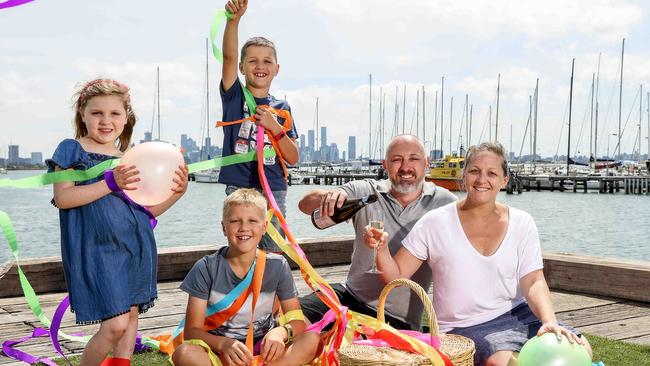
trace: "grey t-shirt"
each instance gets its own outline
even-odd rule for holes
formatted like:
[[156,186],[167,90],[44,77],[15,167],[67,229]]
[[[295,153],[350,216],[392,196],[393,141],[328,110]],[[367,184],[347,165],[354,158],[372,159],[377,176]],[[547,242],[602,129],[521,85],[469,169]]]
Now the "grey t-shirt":
[[[190,295],[208,301],[208,306],[218,302],[243,280],[234,273],[227,261],[226,255],[228,251],[228,246],[220,248],[216,253],[204,257],[196,262],[179,287]],[[285,258],[276,254],[268,253],[262,283],[260,294],[255,307],[254,334],[255,339],[262,337],[271,329],[276,326],[273,314],[273,307],[276,294],[280,300],[284,300],[297,297],[298,293],[288,264]],[[248,331],[252,307],[252,292],[238,312],[211,333],[217,335],[235,339],[245,341]]]
[[[378,194],[378,201],[367,206],[356,214],[353,219],[353,223],[355,230],[355,239],[350,268],[346,283],[348,290],[359,300],[366,303],[376,309],[379,295],[384,286],[378,274],[366,274],[372,263],[372,250],[364,244],[363,232],[368,223],[368,208],[379,205],[384,213],[384,231],[390,234],[388,245],[392,256],[402,247],[401,242],[411,230],[415,223],[427,212],[457,200],[456,196],[447,190],[428,182],[424,183],[423,194],[404,208],[390,193],[391,184],[389,180],[368,180],[352,181],[339,187],[348,194],[349,198],[359,198],[374,193]],[[397,288],[391,291],[385,304],[385,309],[388,314],[405,321],[418,328],[420,326],[423,308],[421,300],[411,291],[407,288]],[[427,291],[431,284],[431,271],[425,262],[415,273],[411,279],[421,285]]]

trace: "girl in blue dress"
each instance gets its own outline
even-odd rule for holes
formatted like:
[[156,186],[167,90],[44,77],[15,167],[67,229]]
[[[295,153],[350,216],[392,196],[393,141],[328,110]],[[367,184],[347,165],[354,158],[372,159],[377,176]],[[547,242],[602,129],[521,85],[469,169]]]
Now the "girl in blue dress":
[[[127,199],[121,191],[135,189],[131,184],[139,180],[137,167],[119,165],[113,170],[106,171],[104,175],[84,182],[63,182],[54,185],[54,205],[59,208],[63,267],[71,305],[78,324],[101,323],[99,330],[87,344],[81,358],[81,365],[128,365],[134,349],[139,315],[152,307],[157,296],[156,280],[157,252],[150,219],[163,213],[184,194],[187,188],[188,168],[179,165],[172,196],[161,204],[145,208]],[[129,148],[136,119],[130,102],[129,89],[126,85],[110,79],[97,79],[85,84],[75,96],[75,139],[66,139],[59,144],[52,158],[47,161],[48,171],[72,169],[86,170],[109,159],[119,158]],[[105,358],[112,350],[114,359]]]

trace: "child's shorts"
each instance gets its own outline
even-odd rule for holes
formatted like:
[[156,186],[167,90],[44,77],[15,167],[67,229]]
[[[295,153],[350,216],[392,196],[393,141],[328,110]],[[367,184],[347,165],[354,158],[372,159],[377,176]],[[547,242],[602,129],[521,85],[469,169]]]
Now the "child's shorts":
[[[462,328],[456,328],[448,332],[451,334],[457,334],[471,339],[475,342],[476,352],[474,359],[474,365],[483,365],[489,356],[498,351],[508,351],[519,352],[523,346],[530,338],[534,337],[541,326],[541,322],[538,319],[532,312],[527,303],[524,302],[508,312],[494,319],[478,325]],[[560,325],[577,335],[582,334],[575,329],[560,322]]]

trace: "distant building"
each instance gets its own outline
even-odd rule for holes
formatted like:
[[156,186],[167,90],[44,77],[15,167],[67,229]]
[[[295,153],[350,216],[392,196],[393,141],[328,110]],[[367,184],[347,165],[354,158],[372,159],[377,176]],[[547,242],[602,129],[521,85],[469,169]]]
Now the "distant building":
[[300,136],[300,143],[299,147],[302,149],[305,148],[305,136],[306,135],[302,134]]
[[144,141],[147,142],[152,141],[152,132],[145,132],[144,134],[145,138],[144,136]]
[[339,162],[339,151],[336,143],[332,143],[329,147],[328,159],[327,160],[334,163]]
[[321,128],[321,137],[320,135],[321,140],[321,144],[320,146],[321,148],[329,146],[327,144],[327,128],[328,127],[324,126],[322,127]]
[[43,156],[41,152],[32,152],[31,155],[31,164],[34,165],[43,165]]
[[308,147],[310,154],[310,160],[314,160],[313,154],[316,149],[315,148],[315,135],[314,130],[308,130],[308,134],[307,139]]
[[[357,156],[356,155],[356,136],[349,136],[348,141],[348,160],[355,160]],[[344,160],[346,160],[345,157],[344,156]]]
[[8,164],[17,164],[20,162],[19,153],[19,145],[9,145],[8,148]]

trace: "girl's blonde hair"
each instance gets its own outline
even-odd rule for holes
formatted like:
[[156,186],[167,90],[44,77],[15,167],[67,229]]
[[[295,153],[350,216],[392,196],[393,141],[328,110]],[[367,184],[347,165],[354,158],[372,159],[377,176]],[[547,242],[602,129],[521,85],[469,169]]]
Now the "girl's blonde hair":
[[104,79],[100,78],[91,81],[85,84],[74,96],[75,101],[73,105],[75,112],[74,124],[75,128],[75,138],[78,139],[87,135],[88,131],[86,126],[82,119],[82,113],[89,100],[97,96],[102,96],[113,95],[117,96],[123,101],[125,110],[127,115],[127,120],[122,133],[119,137],[117,147],[120,151],[124,152],[130,145],[134,126],[136,121],[136,117],[132,108],[128,86],[113,79]]
[[251,206],[260,210],[262,215],[266,215],[267,205],[267,200],[259,191],[249,188],[240,188],[226,197],[223,204],[222,219],[225,220],[228,216],[231,208],[236,205],[242,205]]

